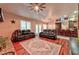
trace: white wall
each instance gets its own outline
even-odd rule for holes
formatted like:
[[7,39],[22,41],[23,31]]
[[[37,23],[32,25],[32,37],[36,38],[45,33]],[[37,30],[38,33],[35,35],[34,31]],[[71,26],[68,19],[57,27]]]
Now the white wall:
[[[4,22],[0,23],[0,36],[4,36],[8,37],[6,36],[10,37],[11,37],[11,36],[14,31],[15,30],[20,28],[20,20],[23,20],[30,21],[32,26],[31,25],[32,29],[30,30],[35,31],[35,24],[43,24],[43,22],[36,20],[33,19],[33,20],[29,18],[30,19],[27,18],[18,16],[11,13],[5,12],[3,12],[4,20]],[[16,23],[14,24],[11,23],[11,19],[12,20],[15,19]]]

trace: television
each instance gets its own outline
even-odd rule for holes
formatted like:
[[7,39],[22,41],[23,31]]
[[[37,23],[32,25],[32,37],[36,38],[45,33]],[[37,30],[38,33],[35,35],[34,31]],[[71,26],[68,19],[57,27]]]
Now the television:
[[2,9],[0,7],[0,22],[4,22],[3,21]]

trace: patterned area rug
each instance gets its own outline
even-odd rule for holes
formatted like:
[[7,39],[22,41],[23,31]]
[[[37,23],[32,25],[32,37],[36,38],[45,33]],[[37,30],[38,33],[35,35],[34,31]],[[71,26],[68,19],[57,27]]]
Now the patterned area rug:
[[60,51],[61,47],[61,45],[53,43],[51,43],[47,41],[35,38],[36,39],[28,40],[29,41],[20,42],[20,43],[24,48],[27,52],[28,51],[29,54],[34,55],[58,55]]

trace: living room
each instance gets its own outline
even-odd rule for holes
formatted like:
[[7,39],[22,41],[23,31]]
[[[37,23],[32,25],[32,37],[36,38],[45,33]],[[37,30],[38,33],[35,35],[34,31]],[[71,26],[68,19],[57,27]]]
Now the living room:
[[[78,24],[79,26],[78,21],[78,4],[76,3],[64,4],[66,3],[59,4],[61,3],[49,3],[51,4],[47,3],[21,3],[23,4],[17,3],[15,3],[11,4],[13,3],[8,4],[6,3],[2,3],[4,4],[0,4],[0,16],[1,14],[0,23],[0,40],[2,45],[0,45],[0,54],[3,55],[7,54],[22,55],[78,55],[79,53],[78,48],[79,50],[78,37]],[[3,44],[2,40],[3,38],[3,42],[6,38],[7,42],[10,41],[9,43],[5,44]],[[10,45],[8,48],[4,46],[7,46]]]

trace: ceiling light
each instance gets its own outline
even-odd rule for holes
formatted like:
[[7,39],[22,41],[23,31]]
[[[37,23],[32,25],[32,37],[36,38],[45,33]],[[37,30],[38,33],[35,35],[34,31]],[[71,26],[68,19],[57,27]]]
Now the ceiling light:
[[74,13],[77,13],[79,11],[74,11]]
[[35,6],[35,10],[38,11],[39,9],[39,7],[37,6]]

